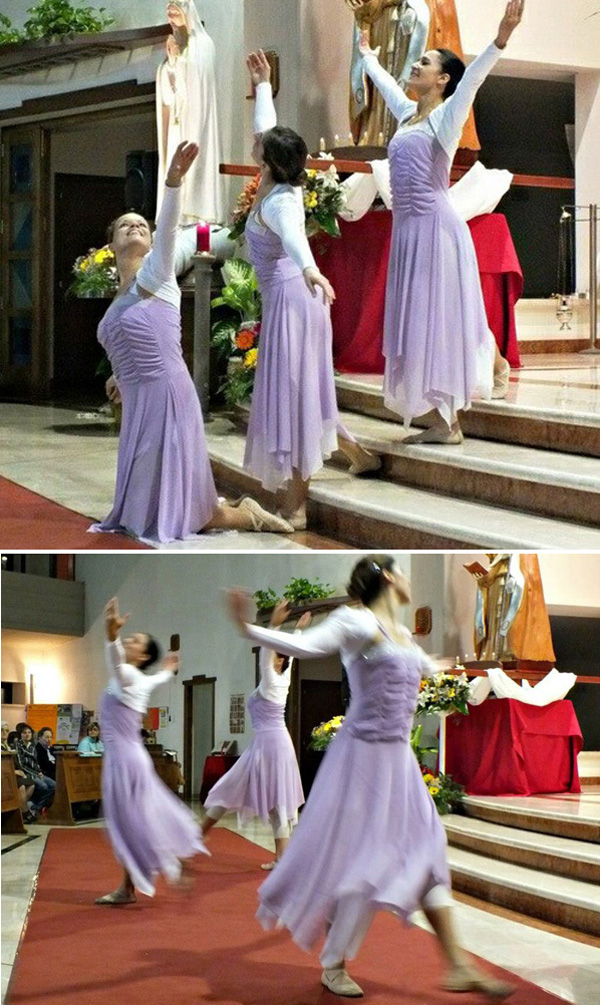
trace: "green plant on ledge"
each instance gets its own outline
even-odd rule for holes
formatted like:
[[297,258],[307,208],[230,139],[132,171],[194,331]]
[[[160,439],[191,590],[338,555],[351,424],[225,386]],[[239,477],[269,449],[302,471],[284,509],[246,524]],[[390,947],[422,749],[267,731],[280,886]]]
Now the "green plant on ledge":
[[28,9],[27,13],[31,15],[20,31],[13,27],[11,20],[4,14],[0,14],[0,45],[18,42],[24,42],[41,39],[47,39],[72,34],[88,34],[100,32],[113,23],[115,19],[106,13],[103,7],[96,9],[90,6],[76,7],[68,0],[41,0],[38,4]]
[[[326,599],[334,593],[335,589],[330,585],[322,583],[318,577],[314,583],[305,578],[293,578],[285,588],[282,595],[291,605],[296,606],[306,602]],[[279,597],[272,587],[265,590],[258,590],[252,595],[259,611],[264,611],[272,608],[280,601]]]

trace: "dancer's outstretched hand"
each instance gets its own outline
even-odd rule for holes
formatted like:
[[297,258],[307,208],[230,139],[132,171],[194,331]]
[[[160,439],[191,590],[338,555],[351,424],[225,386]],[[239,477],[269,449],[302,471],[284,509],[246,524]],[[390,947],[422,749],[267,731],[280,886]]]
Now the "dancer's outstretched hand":
[[509,0],[503,17],[501,21],[497,36],[495,42],[499,48],[504,48],[513,32],[522,19],[525,4],[525,0]]
[[106,395],[109,401],[115,404],[120,404],[122,400],[119,387],[113,374],[107,380],[105,384],[105,389]]
[[255,87],[261,83],[270,82],[271,78],[271,67],[262,49],[260,49],[256,52],[251,52],[246,59],[246,64],[249,71],[252,83]]
[[186,173],[187,173],[198,154],[199,148],[197,144],[191,142],[183,141],[176,149],[166,176],[166,185],[170,187],[178,187]]
[[273,610],[270,621],[270,625],[276,628],[284,623],[289,618],[290,605],[288,599],[283,600],[278,602]]
[[312,619],[312,614],[309,612],[304,612],[296,624],[296,630],[302,630],[306,628],[310,623]]
[[176,652],[167,652],[163,661],[162,670],[171,672],[174,676],[179,672],[179,654]]
[[362,29],[359,35],[358,46],[359,51],[362,56],[373,55],[378,58],[381,47],[379,46],[375,49],[370,48],[370,42],[369,33],[366,29]]
[[130,617],[129,613],[123,616],[120,616],[118,598],[114,597],[106,604],[104,612],[106,633],[109,641],[113,642],[116,640],[121,629],[126,623]]
[[328,304],[332,304],[336,297],[334,289],[326,278],[315,267],[307,267],[303,272],[305,282],[311,292],[312,296],[316,296],[318,287],[322,289],[324,293],[325,299]]
[[233,588],[226,591],[227,604],[230,616],[242,633],[245,633],[245,628],[246,624],[251,622],[250,613],[250,599],[248,594],[245,590],[238,588]]

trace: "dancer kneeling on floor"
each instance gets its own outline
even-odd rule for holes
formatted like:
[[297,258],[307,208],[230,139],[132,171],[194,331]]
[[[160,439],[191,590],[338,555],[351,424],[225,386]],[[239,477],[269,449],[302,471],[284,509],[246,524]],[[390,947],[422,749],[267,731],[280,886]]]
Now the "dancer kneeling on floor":
[[127,213],[116,219],[109,229],[109,238],[116,260],[120,286],[99,327],[98,338],[110,360],[114,373],[107,383],[109,397],[122,401],[123,411],[118,453],[116,491],[112,510],[104,520],[88,529],[95,532],[126,531],[151,542],[166,542],[213,529],[289,532],[293,530],[287,522],[263,510],[256,501],[246,498],[235,507],[219,501],[210,466],[199,399],[182,353],[180,308],[181,294],[175,275],[176,236],[180,214],[181,182],[199,153],[197,145],[184,142],[178,146],[167,174],[164,197],[154,241],[147,220],[135,213]]
[[102,770],[102,800],[107,829],[115,856],[124,869],[123,881],[116,890],[96,900],[97,904],[116,906],[136,902],[135,889],[149,896],[154,896],[156,875],[162,874],[171,882],[179,881],[182,874],[182,862],[199,852],[208,853],[201,839],[201,830],[190,810],[159,778],[141,736],[142,720],[147,711],[151,693],[158,686],[171,680],[178,670],[177,654],[168,654],[164,660],[162,670],[154,675],[146,672],[159,657],[159,647],[147,633],[135,633],[121,641],[119,635],[129,616],[120,616],[117,598],[112,598],[105,607],[106,660],[110,681],[100,703],[105,748]]
[[[211,789],[205,802],[206,818],[203,827],[204,837],[227,810],[237,810],[240,825],[257,816],[272,826],[275,844],[275,860],[262,865],[263,869],[270,870],[281,857],[289,839],[290,829],[297,821],[298,809],[305,801],[295,752],[285,722],[285,706],[291,682],[291,659],[262,646],[260,650],[260,683],[248,699],[247,707],[251,717],[254,734],[252,742],[237,762]],[[289,616],[288,602],[281,602],[274,608],[270,625],[275,628],[281,625]],[[310,613],[305,613],[297,623],[297,631],[310,623]]]
[[229,592],[230,613],[242,633],[255,642],[291,656],[310,658],[339,653],[351,685],[351,703],[341,728],[327,750],[298,824],[280,863],[260,889],[258,917],[263,926],[285,925],[300,946],[308,951],[324,935],[322,984],[338,995],[357,997],[363,992],[346,972],[346,959],[356,955],[377,909],[387,909],[405,920],[421,906],[440,943],[449,969],[442,985],[451,991],[478,990],[493,996],[509,995],[510,986],[480,974],[457,944],[454,928],[445,832],[410,745],[410,733],[422,676],[432,675],[444,665],[429,659],[400,621],[402,608],[411,602],[410,583],[389,555],[363,557],[355,566],[348,588],[349,597],[360,602],[360,607],[341,606],[323,624],[295,637],[274,629],[261,629],[248,623],[249,600],[243,591]]

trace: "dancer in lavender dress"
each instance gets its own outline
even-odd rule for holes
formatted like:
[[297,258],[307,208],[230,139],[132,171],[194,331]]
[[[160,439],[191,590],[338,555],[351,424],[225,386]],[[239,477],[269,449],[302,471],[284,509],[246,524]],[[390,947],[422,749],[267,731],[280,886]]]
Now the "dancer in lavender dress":
[[[227,810],[237,810],[238,822],[242,825],[253,817],[258,817],[272,826],[275,845],[275,860],[262,865],[264,870],[271,870],[280,859],[287,844],[291,829],[297,822],[299,808],[305,801],[295,752],[285,722],[286,701],[291,682],[291,658],[264,647],[259,650],[260,682],[248,699],[247,706],[252,722],[254,737],[250,745],[231,769],[211,789],[205,802],[206,817],[203,827],[204,837]],[[289,616],[289,604],[283,601],[274,608],[270,625],[274,628],[280,626]],[[297,623],[297,631],[302,629],[310,623],[310,613],[305,613]]]
[[509,993],[507,986],[478,973],[458,946],[453,927],[445,832],[410,745],[410,734],[421,678],[440,669],[414,642],[399,620],[402,607],[410,602],[410,583],[388,555],[364,557],[355,566],[348,589],[349,597],[361,601],[361,608],[340,607],[323,624],[296,637],[271,629],[261,629],[247,623],[248,599],[242,591],[229,592],[230,611],[240,630],[251,640],[301,658],[320,657],[339,652],[350,681],[352,699],[344,723],[326,753],[298,825],[280,863],[260,889],[259,921],[267,928],[284,924],[305,951],[326,935],[321,961],[324,969],[321,980],[326,987],[342,996],[362,996],[362,990],[349,976],[344,962],[357,953],[376,911],[384,908],[405,920],[422,906],[441,944],[449,969],[443,986],[454,991],[475,989],[496,995]]
[[180,293],[174,269],[177,229],[180,213],[181,181],[198,155],[198,146],[184,142],[178,146],[167,175],[164,199],[153,245],[148,222],[136,213],[126,213],[112,223],[109,236],[116,259],[121,287],[99,326],[98,337],[112,364],[113,375],[106,384],[109,397],[122,401],[123,411],[117,466],[117,481],[113,509],[103,521],[90,527],[90,531],[126,531],[151,542],[167,542],[210,529],[258,530],[291,532],[291,526],[260,508],[256,502],[247,498],[235,508],[219,502],[211,471],[199,401],[181,349]]
[[261,340],[243,465],[271,491],[287,486],[280,509],[296,528],[306,527],[306,501],[310,478],[323,467],[323,463],[339,446],[352,462],[352,471],[357,474],[380,468],[380,459],[363,449],[340,423],[336,400],[332,352],[332,335],[329,306],[335,295],[331,286],[317,268],[306,237],[302,193],[307,147],[301,137],[290,129],[277,127],[270,80],[270,67],[262,51],[249,55],[247,63],[256,90],[254,159],[261,167],[261,182],[245,230],[250,257],[257,274],[263,300]]
[[461,60],[447,49],[428,50],[413,67],[408,84],[419,100],[410,101],[398,83],[382,68],[363,31],[360,46],[365,69],[400,125],[389,146],[389,156],[393,205],[393,227],[386,295],[383,350],[385,358],[384,394],[386,406],[402,415],[407,427],[414,418],[435,409],[436,418],[431,428],[404,439],[404,443],[460,443],[463,438],[456,413],[470,407],[473,397],[491,398],[494,376],[498,377],[495,398],[507,393],[509,366],[500,356],[487,322],[474,246],[467,226],[452,207],[448,198],[450,170],[464,124],[478,88],[495,65],[522,16],[524,0],[510,0],[495,40],[466,70]]
[[103,726],[105,749],[102,771],[102,799],[107,828],[115,856],[124,869],[124,879],[116,890],[96,900],[97,904],[114,906],[136,902],[135,889],[149,896],[154,895],[156,875],[163,874],[170,882],[178,882],[182,871],[182,862],[199,852],[208,853],[201,839],[201,830],[190,810],[157,776],[141,735],[142,719],[147,710],[151,693],[157,686],[171,680],[178,668],[177,654],[169,654],[163,662],[163,669],[155,674],[146,674],[146,670],[159,656],[157,643],[146,633],[133,634],[121,642],[119,634],[129,617],[120,615],[117,598],[112,598],[105,608],[106,658],[110,681],[101,701],[100,716]]

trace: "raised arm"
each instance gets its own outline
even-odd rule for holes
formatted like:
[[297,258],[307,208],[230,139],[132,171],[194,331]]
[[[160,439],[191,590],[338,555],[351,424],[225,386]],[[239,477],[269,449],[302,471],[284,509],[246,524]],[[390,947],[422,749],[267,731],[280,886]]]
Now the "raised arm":
[[131,685],[135,677],[135,672],[126,663],[124,650],[119,635],[122,628],[127,622],[129,618],[129,614],[121,616],[119,609],[118,599],[114,596],[107,604],[104,611],[106,642],[106,659],[107,669],[110,675],[114,675],[118,680],[121,686]]
[[175,277],[175,256],[181,201],[181,185],[183,178],[198,155],[198,145],[184,141],[177,147],[165,179],[165,191],[152,247],[137,275],[137,285],[150,293],[155,293],[162,285]]
[[273,100],[271,81],[271,70],[270,65],[263,51],[260,49],[256,52],[249,53],[246,62],[255,92],[253,131],[256,135],[263,133],[277,125],[277,116]]
[[367,31],[362,31],[359,38],[358,47],[362,57],[365,71],[381,94],[388,108],[397,119],[401,120],[414,113],[417,104],[408,98],[400,84],[380,65],[378,57],[378,50],[371,49],[368,43],[368,35]]
[[505,47],[513,32],[522,19],[525,0],[509,0],[495,40],[468,67],[454,94],[434,110],[430,117],[431,123],[442,146],[452,156],[457,145],[477,91],[500,58]]

